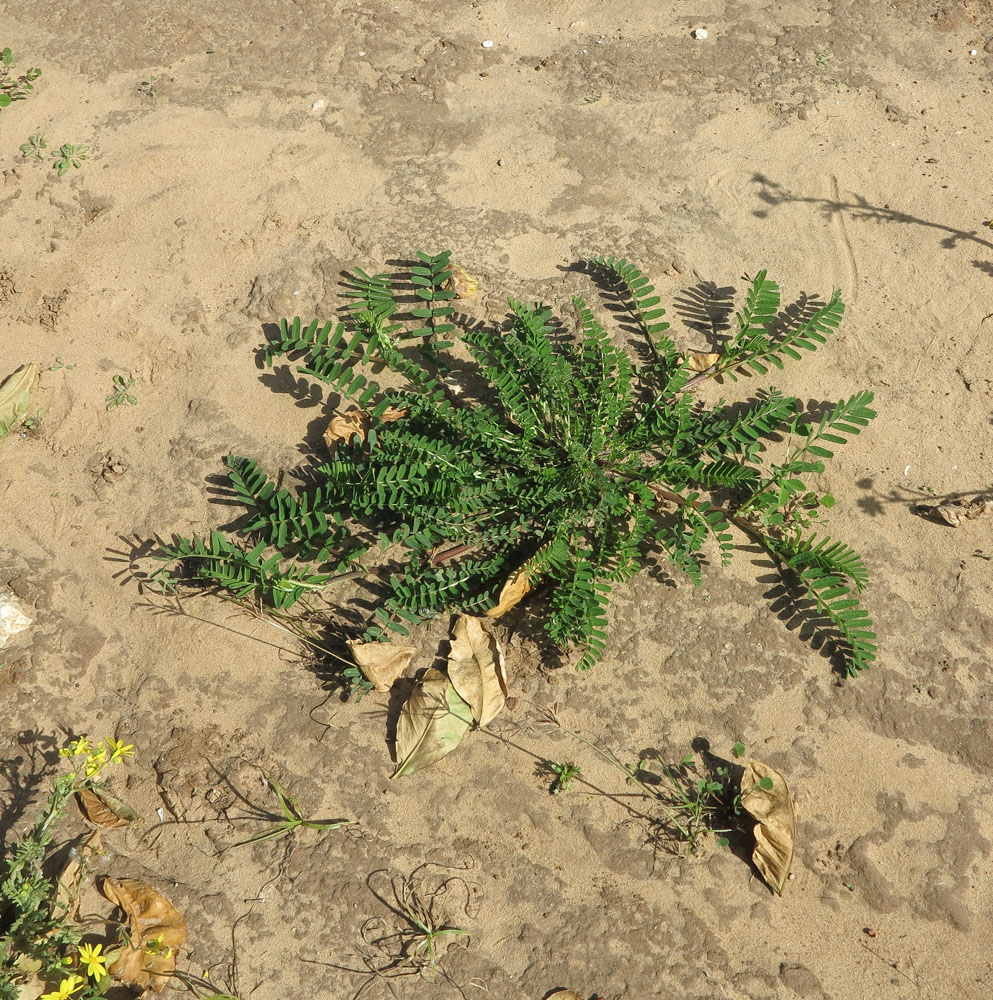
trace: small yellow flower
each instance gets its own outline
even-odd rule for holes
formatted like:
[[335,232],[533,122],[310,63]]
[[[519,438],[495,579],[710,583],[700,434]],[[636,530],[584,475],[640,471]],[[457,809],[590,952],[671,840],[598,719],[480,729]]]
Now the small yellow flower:
[[126,759],[134,756],[134,745],[127,745],[121,740],[110,738],[106,738],[103,742],[106,746],[106,751],[110,753],[109,763],[121,763]]
[[101,952],[103,946],[99,944],[94,945],[84,944],[78,947],[80,962],[86,966],[87,973],[98,983],[108,974],[105,966],[106,958]]
[[84,771],[86,777],[92,777],[98,774],[107,763],[105,750],[101,745],[100,749],[91,751],[85,764]]
[[64,757],[74,757],[90,753],[93,747],[85,736],[70,743],[59,751],[60,755]]
[[59,990],[42,995],[40,1000],[67,1000],[82,987],[84,983],[84,979],[77,975],[72,975],[62,980]]

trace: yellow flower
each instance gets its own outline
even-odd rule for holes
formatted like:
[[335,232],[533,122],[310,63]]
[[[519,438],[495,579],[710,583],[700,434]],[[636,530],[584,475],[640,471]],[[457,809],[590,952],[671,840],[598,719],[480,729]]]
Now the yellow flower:
[[64,757],[73,757],[85,754],[89,754],[92,750],[92,746],[87,738],[84,736],[70,743],[59,751],[60,755]]
[[82,987],[84,983],[84,979],[77,975],[72,975],[62,980],[59,990],[42,995],[40,1000],[67,1000]]
[[127,745],[121,740],[110,738],[106,738],[103,742],[106,746],[106,751],[110,753],[109,763],[121,763],[126,759],[134,756],[134,749],[133,745]]
[[98,774],[107,763],[105,750],[101,745],[100,749],[91,751],[85,764],[84,772],[86,777],[92,777]]
[[102,948],[101,944],[92,945],[84,944],[78,947],[79,955],[81,964],[85,965],[87,973],[98,983],[108,973],[105,967],[106,957],[101,954]]

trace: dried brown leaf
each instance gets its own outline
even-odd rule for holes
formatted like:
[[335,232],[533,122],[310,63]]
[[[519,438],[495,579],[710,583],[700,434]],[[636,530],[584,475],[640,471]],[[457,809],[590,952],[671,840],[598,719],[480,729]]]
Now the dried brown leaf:
[[930,513],[947,524],[957,527],[962,525],[965,521],[978,519],[993,515],[993,499],[977,499],[970,502],[959,500],[926,508]]
[[381,422],[386,423],[395,422],[405,418],[409,412],[408,408],[387,407],[383,412],[379,418]]
[[77,799],[86,818],[96,826],[107,829],[122,828],[139,819],[137,813],[126,803],[102,789],[83,789],[77,793]]
[[477,291],[479,281],[458,264],[449,263],[448,268],[451,273],[451,277],[447,279],[443,286],[445,290],[455,290],[455,299],[463,299],[471,297]]
[[392,778],[412,773],[441,759],[456,748],[471,724],[472,716],[470,708],[457,693],[447,677],[433,668],[428,668],[404,705],[397,723],[396,742],[397,767]]
[[416,651],[416,647],[400,646],[383,642],[362,642],[357,640],[348,642],[353,658],[365,676],[373,685],[376,691],[388,692],[396,679],[400,677],[409,664]]
[[334,416],[329,423],[324,433],[323,438],[331,455],[334,456],[341,444],[352,441],[356,434],[364,443],[368,431],[371,426],[371,416],[363,410],[353,407],[345,413]]
[[186,940],[186,925],[183,917],[162,894],[146,883],[133,879],[116,879],[108,877],[103,880],[101,891],[108,900],[120,906],[127,916],[129,924],[126,941],[122,942],[120,957],[109,967],[110,974],[121,982],[151,989],[155,992],[161,991],[170,979],[175,971],[177,951]]
[[573,991],[566,989],[559,989],[547,995],[546,1000],[584,1000],[586,999]]
[[0,384],[0,440],[6,437],[13,428],[23,419],[29,407],[31,394],[39,378],[39,370],[35,364],[28,364],[20,369]]
[[491,618],[499,618],[518,604],[531,589],[531,585],[526,572],[526,568],[522,566],[510,575],[499,593],[497,604],[484,613]]
[[[795,835],[795,812],[790,792],[784,776],[765,764],[751,758],[745,768],[741,783],[743,808],[758,822],[753,830],[756,844],[753,853],[753,861],[766,882],[778,895],[782,895],[789,873],[794,851]],[[765,777],[772,781],[772,789],[762,788],[760,784]]]
[[696,352],[689,352],[687,356],[687,365],[690,371],[698,373],[703,372],[711,368],[720,360],[721,356],[719,353]]
[[469,705],[473,718],[480,727],[488,724],[503,708],[506,702],[507,690],[503,652],[495,637],[488,631],[480,618],[462,615],[455,623],[448,662],[448,676],[458,695]]

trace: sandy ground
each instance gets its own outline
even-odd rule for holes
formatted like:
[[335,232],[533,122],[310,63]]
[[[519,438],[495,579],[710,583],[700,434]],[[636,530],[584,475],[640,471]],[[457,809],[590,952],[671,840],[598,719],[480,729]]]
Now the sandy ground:
[[[0,4],[0,43],[45,72],[34,96],[0,113],[0,378],[31,360],[44,370],[34,409],[42,420],[0,444],[0,578],[30,606],[37,622],[0,654],[0,790],[4,838],[24,829],[67,733],[119,734],[141,750],[121,790],[146,818],[142,830],[113,835],[109,870],[155,882],[186,912],[191,946],[182,963],[252,997],[456,997],[536,1000],[558,986],[585,997],[762,1000],[982,1000],[993,995],[991,608],[988,520],[952,529],[914,515],[927,494],[982,491],[991,479],[993,233],[981,225],[993,208],[990,178],[993,9],[987,0],[700,0],[696,2],[247,0],[237,3],[38,0]],[[392,784],[385,695],[345,704],[330,696],[289,637],[205,597],[174,616],[139,581],[154,536],[206,530],[230,519],[211,482],[229,451],[289,470],[314,453],[335,400],[255,367],[265,325],[287,315],[329,315],[339,301],[339,270],[356,264],[371,271],[418,248],[450,248],[483,285],[474,309],[496,318],[507,294],[561,303],[579,279],[561,268],[589,253],[626,253],[655,277],[682,345],[706,349],[691,308],[707,287],[741,289],[740,275],[766,266],[790,294],[844,289],[849,314],[833,345],[787,370],[779,384],[812,404],[871,387],[880,417],[833,462],[827,480],[839,500],[829,530],[867,555],[881,654],[870,673],[841,683],[827,658],[778,621],[766,569],[745,551],[729,571],[708,570],[702,592],[639,578],[615,594],[609,655],[589,675],[543,670],[509,637],[518,707],[496,726],[507,742],[478,735],[436,768]],[[771,894],[742,855],[716,849],[679,861],[646,846],[646,829],[624,808],[624,781],[566,738],[537,731],[534,703],[552,706],[566,724],[632,757],[650,747],[677,761],[696,739],[724,757],[737,738],[792,780],[800,811],[795,875],[782,899]],[[470,932],[444,955],[445,978],[372,981],[330,966],[360,967],[364,924],[393,918],[372,892],[379,872],[408,874],[423,862],[467,867],[441,904],[448,922]],[[238,796],[271,808],[259,768],[278,775],[313,816],[349,816],[355,829],[215,852],[258,830]],[[17,147],[33,134],[92,147],[87,163],[59,178],[46,164],[21,160]],[[536,760],[580,759],[590,783],[553,798]],[[134,377],[138,406],[104,408],[116,373]],[[417,664],[430,664],[438,636],[425,634]]]

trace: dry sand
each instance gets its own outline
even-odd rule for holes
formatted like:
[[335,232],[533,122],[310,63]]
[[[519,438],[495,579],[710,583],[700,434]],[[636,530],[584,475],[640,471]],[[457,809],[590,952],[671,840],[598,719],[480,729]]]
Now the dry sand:
[[[367,980],[319,963],[359,966],[364,922],[391,916],[366,883],[371,872],[409,873],[424,861],[463,866],[467,904],[448,896],[446,919],[471,933],[446,953],[443,978],[369,982],[363,997],[535,999],[562,985],[586,997],[763,1000],[986,1000],[993,995],[991,604],[990,521],[946,528],[913,513],[928,493],[983,491],[991,479],[993,233],[989,232],[993,10],[988,0],[744,0],[610,4],[580,0],[444,2],[38,0],[0,4],[0,43],[45,72],[34,96],[0,113],[0,378],[31,360],[45,371],[35,398],[42,422],[0,444],[0,577],[32,607],[37,622],[0,656],[0,750],[4,837],[23,832],[67,733],[119,734],[141,750],[120,790],[146,818],[142,833],[114,834],[110,871],[153,881],[186,913],[191,943],[181,965],[222,979],[234,956],[242,999],[351,997]],[[386,695],[346,704],[328,695],[290,638],[208,597],[185,602],[192,617],[170,616],[139,581],[154,536],[202,531],[231,520],[213,485],[227,452],[255,456],[268,470],[291,469],[316,453],[335,398],[255,366],[254,351],[279,317],[332,312],[343,266],[375,269],[418,248],[450,248],[483,285],[474,309],[497,318],[507,294],[562,303],[579,279],[561,268],[587,254],[625,253],[655,277],[682,345],[707,349],[690,307],[706,284],[742,289],[741,275],[766,266],[790,294],[844,291],[849,313],[835,342],[782,375],[781,387],[814,404],[872,388],[880,417],[834,461],[825,480],[839,499],[829,530],[867,555],[881,654],[870,673],[840,684],[829,660],[776,619],[767,570],[744,551],[730,571],[709,568],[702,592],[639,578],[616,592],[608,657],[588,675],[542,670],[519,637],[509,639],[519,706],[501,722],[511,745],[479,735],[434,769],[391,784]],[[565,723],[631,756],[651,747],[676,760],[699,738],[724,757],[737,738],[792,780],[800,817],[795,875],[782,899],[773,896],[740,853],[716,850],[675,862],[645,844],[646,830],[617,802],[584,785],[552,798],[535,759],[581,759],[593,786],[624,794],[624,782],[570,742],[533,731],[531,701],[552,706]],[[258,767],[276,774],[312,815],[352,817],[356,830],[215,852],[257,830],[237,796],[271,807]],[[89,161],[63,176],[17,150],[34,133],[92,147]],[[113,374],[134,375],[138,405],[105,410]],[[418,664],[430,664],[438,635],[424,634]]]

